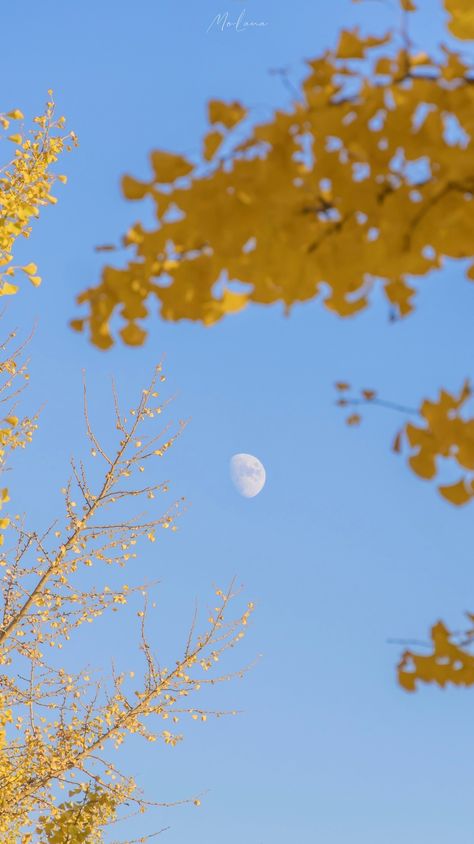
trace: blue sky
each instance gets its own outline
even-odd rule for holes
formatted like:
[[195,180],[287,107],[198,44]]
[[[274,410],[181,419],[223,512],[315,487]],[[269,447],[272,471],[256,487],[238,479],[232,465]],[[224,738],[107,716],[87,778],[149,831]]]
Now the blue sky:
[[[242,99],[259,119],[289,96],[270,68],[289,66],[297,80],[302,62],[333,43],[339,28],[362,20],[375,32],[389,19],[376,2],[363,7],[341,0],[247,1],[247,16],[269,22],[266,28],[244,33],[205,31],[218,11],[237,15],[244,5],[238,0],[151,0],[67,3],[45,0],[40,4],[12,4],[2,12],[3,46],[2,110],[18,106],[29,115],[39,112],[49,87],[54,89],[59,108],[80,137],[80,145],[63,166],[70,179],[57,207],[46,212],[21,256],[38,262],[45,284],[38,290],[26,289],[10,303],[5,320],[28,331],[37,318],[27,408],[46,403],[40,431],[28,452],[19,456],[9,483],[18,502],[39,528],[57,513],[71,452],[82,450],[81,369],[87,369],[92,408],[100,428],[113,423],[108,383],[114,374],[126,404],[133,400],[164,353],[170,393],[178,393],[169,416],[191,418],[191,426],[160,467],[172,481],[171,495],[185,495],[189,505],[178,532],[143,550],[136,577],[160,577],[155,641],[166,653],[179,648],[197,597],[204,608],[215,584],[225,584],[235,575],[258,610],[241,652],[242,664],[261,653],[259,665],[241,682],[217,689],[214,704],[244,710],[238,718],[189,726],[185,743],[174,749],[132,744],[123,760],[152,798],[170,801],[208,790],[202,806],[160,811],[123,827],[123,838],[170,825],[163,841],[238,844],[343,844],[472,843],[472,693],[426,689],[411,697],[396,687],[394,669],[399,649],[386,641],[394,637],[422,638],[439,616],[459,628],[464,610],[472,609],[472,511],[451,509],[427,483],[417,480],[388,448],[398,420],[376,408],[359,430],[348,430],[333,403],[333,381],[339,378],[379,389],[388,397],[411,405],[442,386],[455,390],[472,370],[472,289],[454,264],[422,282],[417,313],[405,322],[390,325],[382,301],[356,319],[342,322],[314,303],[295,308],[289,319],[277,308],[252,308],[208,330],[198,325],[153,323],[146,347],[99,352],[68,328],[67,320],[76,314],[74,295],[98,278],[102,261],[92,247],[113,240],[136,218],[138,208],[121,200],[118,184],[123,171],[146,177],[148,150],[158,147],[193,154],[204,129],[207,98]],[[111,650],[130,668],[136,660],[136,631],[100,623],[74,647],[77,660],[107,669]],[[239,451],[254,453],[266,464],[267,486],[253,501],[239,498],[228,479],[228,458]],[[434,43],[443,32],[434,0],[420,0],[414,35],[420,44]]]

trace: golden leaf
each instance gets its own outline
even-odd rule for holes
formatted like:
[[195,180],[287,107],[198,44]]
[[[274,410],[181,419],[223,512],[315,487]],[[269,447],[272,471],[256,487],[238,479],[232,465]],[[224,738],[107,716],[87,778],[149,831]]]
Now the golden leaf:
[[426,479],[432,479],[436,473],[436,464],[434,455],[427,450],[420,450],[418,454],[414,455],[409,458],[409,463],[413,471],[420,477]]
[[474,493],[466,488],[464,481],[460,481],[452,485],[444,485],[438,487],[440,494],[451,503],[457,506],[461,506],[469,502]]
[[211,100],[208,105],[209,122],[212,124],[221,124],[230,130],[247,115],[247,111],[239,102],[227,103],[217,100]]
[[162,151],[153,151],[150,156],[156,183],[170,183],[191,173],[193,169],[193,165],[182,156]]
[[456,37],[463,40],[474,40],[474,7],[470,0],[444,0],[445,9],[450,16],[448,26],[452,34]]
[[127,200],[139,200],[145,197],[149,191],[149,186],[147,183],[141,182],[128,175],[123,175],[121,185],[123,194]]
[[206,161],[210,161],[214,156],[217,151],[221,145],[224,137],[221,132],[217,131],[211,131],[204,137],[203,146],[204,148],[203,155]]
[[134,346],[142,345],[146,337],[146,331],[141,328],[134,321],[130,321],[120,332],[122,338],[127,345]]

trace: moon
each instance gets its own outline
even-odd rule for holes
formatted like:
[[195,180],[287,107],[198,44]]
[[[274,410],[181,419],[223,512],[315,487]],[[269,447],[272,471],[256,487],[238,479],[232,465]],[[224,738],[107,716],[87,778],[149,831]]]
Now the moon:
[[252,498],[259,494],[265,485],[266,477],[265,468],[258,458],[250,454],[244,453],[239,453],[232,456],[230,463],[230,473],[232,481],[236,489],[243,497]]

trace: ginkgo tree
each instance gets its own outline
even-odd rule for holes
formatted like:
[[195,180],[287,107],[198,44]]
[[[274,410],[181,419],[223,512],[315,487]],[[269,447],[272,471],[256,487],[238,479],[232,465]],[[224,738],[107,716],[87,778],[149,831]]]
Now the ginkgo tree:
[[13,248],[18,238],[29,238],[33,220],[38,217],[42,207],[56,203],[57,199],[52,193],[55,182],[67,182],[66,176],[56,173],[52,168],[63,151],[72,149],[78,143],[74,131],[63,134],[66,119],[62,116],[56,118],[54,102],[51,89],[44,113],[33,119],[33,128],[24,131],[22,127],[23,115],[20,109],[14,109],[7,113],[0,113],[0,128],[3,132],[2,141],[7,141],[14,150],[0,170],[0,296],[11,295],[18,292],[18,285],[14,283],[20,275],[25,275],[34,286],[39,286],[41,280],[34,261],[22,266],[14,266]]
[[[65,504],[53,524],[40,529],[31,526],[7,488],[0,489],[0,810],[0,840],[6,844],[90,844],[103,840],[104,830],[132,813],[142,814],[150,805],[164,805],[144,796],[131,776],[117,767],[115,749],[132,736],[173,746],[182,739],[179,723],[185,717],[201,721],[227,713],[208,708],[206,689],[233,676],[242,676],[242,670],[216,673],[221,656],[241,641],[254,605],[248,603],[229,619],[229,606],[238,597],[235,588],[215,589],[210,610],[201,628],[196,617],[185,631],[185,644],[168,667],[157,660],[155,644],[148,640],[146,622],[151,599],[149,585],[122,579],[121,570],[138,559],[144,543],[155,543],[162,529],[174,530],[181,502],[170,505],[164,513],[144,515],[144,504],[152,508],[168,488],[167,482],[146,483],[146,469],[151,462],[160,463],[181,433],[183,422],[174,431],[160,422],[169,402],[161,396],[165,377],[160,363],[133,409],[124,412],[114,387],[111,397],[112,434],[107,442],[99,441],[92,424],[84,385],[84,420],[90,460],[72,458],[69,477],[62,491]],[[30,133],[15,132],[7,137],[16,150],[11,162],[4,167],[0,190],[0,295],[14,295],[20,288],[10,280],[23,274],[37,287],[40,279],[33,264],[15,267],[13,255],[17,239],[30,234],[31,224],[42,207],[55,202],[51,191],[57,179],[53,166],[62,152],[76,143],[74,134],[63,135],[64,118],[55,119],[52,97]],[[128,607],[138,616],[138,639],[141,662],[134,660],[133,670],[113,665],[109,677],[98,676],[97,670],[73,668],[68,642],[80,635],[81,628],[117,611],[126,612]],[[17,449],[28,446],[38,425],[38,415],[18,417],[17,404],[28,377],[24,345],[13,331],[0,347],[0,472]],[[23,122],[23,114],[17,109],[0,116],[5,133],[12,121]],[[199,796],[186,796],[182,802],[200,803]]]
[[[448,33],[464,43],[458,47],[453,39],[431,51],[414,48],[410,34],[411,20],[418,10],[416,0],[397,0],[397,22],[380,35],[365,35],[360,28],[341,30],[335,47],[307,62],[307,73],[287,107],[276,110],[268,121],[259,124],[242,102],[209,101],[209,130],[203,139],[201,154],[193,159],[159,149],[150,153],[151,177],[142,181],[126,174],[121,183],[127,200],[152,203],[157,225],[148,229],[139,221],[121,239],[127,255],[120,265],[105,265],[100,282],[77,296],[86,314],[71,321],[75,331],[86,331],[97,348],[109,349],[118,333],[123,342],[134,347],[146,341],[145,321],[154,304],[165,321],[188,319],[209,325],[254,303],[265,305],[281,303],[287,313],[296,304],[315,299],[340,318],[348,319],[370,307],[375,291],[383,291],[391,320],[408,318],[417,306],[418,280],[439,270],[447,259],[459,262],[469,284],[474,281],[474,177],[472,147],[474,132],[474,63],[464,47],[474,39],[474,6],[471,0],[432,0],[445,17]],[[410,411],[411,418],[395,436],[394,451],[407,450],[409,468],[424,480],[438,479],[441,464],[447,461],[456,473],[454,483],[437,483],[440,494],[451,504],[459,507],[474,500],[474,419],[468,408],[471,391],[468,379],[459,391],[443,389]],[[403,657],[399,678],[406,688],[415,688],[416,679],[474,683],[462,660],[448,659],[445,651],[450,632],[435,627],[433,661],[420,663],[409,652]],[[349,409],[348,424],[360,422],[360,405],[381,401],[372,389],[354,394],[348,384],[340,392],[337,403]]]

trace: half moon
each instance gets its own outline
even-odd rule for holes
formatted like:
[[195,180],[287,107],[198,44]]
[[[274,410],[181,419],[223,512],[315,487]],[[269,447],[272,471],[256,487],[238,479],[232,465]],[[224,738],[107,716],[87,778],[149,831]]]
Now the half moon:
[[266,477],[265,468],[258,458],[252,455],[244,453],[240,453],[233,455],[230,461],[230,473],[233,484],[239,493],[246,498],[252,498],[259,494],[265,485]]

